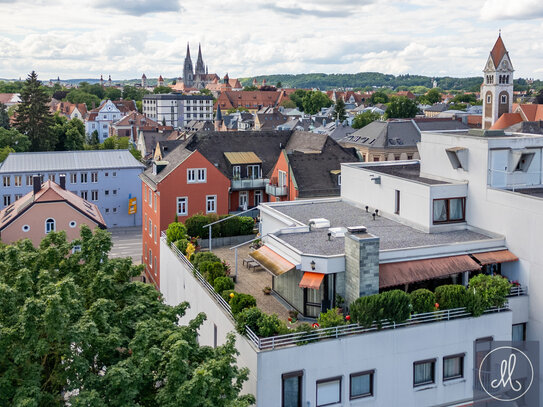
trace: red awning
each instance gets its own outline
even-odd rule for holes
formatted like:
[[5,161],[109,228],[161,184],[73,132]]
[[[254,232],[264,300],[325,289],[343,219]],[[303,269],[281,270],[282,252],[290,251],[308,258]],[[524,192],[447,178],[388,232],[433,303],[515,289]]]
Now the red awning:
[[518,257],[508,250],[501,250],[497,251],[478,253],[473,253],[472,256],[482,264],[480,265],[485,265],[489,264],[511,262],[519,260]]
[[321,273],[309,272],[304,272],[304,274],[299,284],[299,287],[304,288],[319,289],[323,280],[324,276],[325,275]]
[[278,276],[282,274],[295,268],[295,265],[284,258],[266,246],[262,246],[261,248],[250,253],[249,252],[249,256],[253,258],[259,264],[274,275]]
[[379,269],[379,284],[380,288],[402,285],[446,276],[463,272],[479,270],[482,267],[468,255],[461,255],[439,258],[417,260],[393,263],[380,264]]

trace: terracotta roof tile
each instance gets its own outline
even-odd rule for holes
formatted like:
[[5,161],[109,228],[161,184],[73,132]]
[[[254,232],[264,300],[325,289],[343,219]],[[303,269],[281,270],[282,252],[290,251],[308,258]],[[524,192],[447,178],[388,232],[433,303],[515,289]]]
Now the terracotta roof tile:
[[492,126],[489,130],[502,130],[507,128],[515,124],[523,121],[523,120],[522,116],[518,113],[505,113],[500,116],[500,117]]
[[506,53],[507,55],[507,51],[503,42],[503,41],[500,34],[491,52],[491,56],[493,60],[495,66],[496,68],[503,58]]

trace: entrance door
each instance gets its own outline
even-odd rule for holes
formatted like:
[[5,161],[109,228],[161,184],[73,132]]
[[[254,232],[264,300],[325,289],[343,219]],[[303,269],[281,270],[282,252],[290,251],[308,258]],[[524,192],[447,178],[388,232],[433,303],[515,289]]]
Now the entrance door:
[[248,207],[248,191],[243,191],[239,192],[239,207],[243,209],[241,210],[246,210]]
[[262,202],[262,191],[258,190],[254,192],[254,205],[257,206]]

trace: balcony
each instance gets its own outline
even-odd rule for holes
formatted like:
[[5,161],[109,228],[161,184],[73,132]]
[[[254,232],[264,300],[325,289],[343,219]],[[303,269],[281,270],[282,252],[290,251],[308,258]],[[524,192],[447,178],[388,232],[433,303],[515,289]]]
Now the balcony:
[[265,178],[240,178],[231,180],[231,190],[241,190],[260,189],[264,189],[269,182],[269,180]]
[[281,186],[268,184],[267,186],[266,184],[266,193],[273,196],[278,197],[287,195],[287,186]]

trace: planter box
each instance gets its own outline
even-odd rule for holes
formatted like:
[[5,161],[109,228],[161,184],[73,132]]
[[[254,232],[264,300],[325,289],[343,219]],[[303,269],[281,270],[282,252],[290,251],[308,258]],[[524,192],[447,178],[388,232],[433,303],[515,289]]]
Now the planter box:
[[[249,234],[251,235],[246,235],[226,237],[222,237],[212,238],[212,249],[215,248],[227,246],[233,246],[250,240],[255,238],[257,236],[254,234]],[[198,243],[201,248],[209,248],[209,239],[198,239]]]

